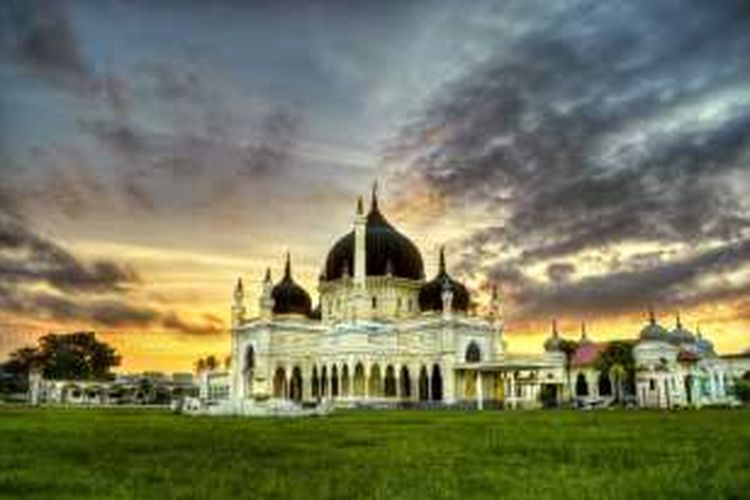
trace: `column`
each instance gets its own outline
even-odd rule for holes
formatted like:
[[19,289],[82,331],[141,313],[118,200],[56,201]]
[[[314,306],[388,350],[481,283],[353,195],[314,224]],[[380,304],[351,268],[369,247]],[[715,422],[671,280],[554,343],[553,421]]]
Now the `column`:
[[484,406],[484,402],[483,383],[482,378],[483,380],[483,375],[481,371],[477,371],[477,385],[476,389],[477,393],[477,410],[483,410]]

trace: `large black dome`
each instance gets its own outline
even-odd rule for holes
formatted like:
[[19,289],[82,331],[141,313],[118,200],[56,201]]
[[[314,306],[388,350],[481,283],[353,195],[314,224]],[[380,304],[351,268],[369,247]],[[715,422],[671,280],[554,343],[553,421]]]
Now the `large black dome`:
[[[372,205],[366,221],[366,276],[383,276],[389,273],[396,277],[420,280],[424,278],[423,263],[418,249],[409,239],[394,228],[379,211],[376,198],[374,196]],[[355,241],[354,230],[339,239],[328,254],[322,278],[326,280],[334,280],[342,277],[345,273],[351,276],[354,270],[354,259]]]
[[271,294],[274,301],[273,310],[273,314],[297,314],[309,316],[311,312],[311,299],[308,293],[292,279],[291,272],[290,258],[287,253],[287,258],[284,277],[280,282],[273,287]]
[[453,292],[453,297],[451,306],[453,310],[464,311],[468,311],[470,299],[469,293],[464,285],[450,277],[446,270],[444,252],[441,247],[440,254],[440,258],[439,271],[436,277],[432,280],[424,284],[420,289],[418,298],[421,311],[439,311],[443,309],[442,294],[444,289],[449,289]]

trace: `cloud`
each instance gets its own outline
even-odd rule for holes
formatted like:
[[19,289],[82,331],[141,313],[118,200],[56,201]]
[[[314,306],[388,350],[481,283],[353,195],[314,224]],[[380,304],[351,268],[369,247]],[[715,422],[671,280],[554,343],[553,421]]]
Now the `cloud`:
[[4,22],[6,49],[20,62],[40,75],[60,83],[78,85],[88,77],[88,70],[82,57],[72,18],[69,2],[62,0],[11,0],[3,5],[1,18]]
[[[504,277],[524,315],[540,314],[549,308],[560,311],[621,310],[642,306],[647,300],[678,300],[678,284],[697,279],[688,266],[719,275],[726,268],[702,264],[714,254],[706,246],[721,240],[730,254],[737,243],[742,247],[750,229],[750,209],[745,201],[750,189],[731,180],[746,169],[750,158],[750,94],[746,83],[750,75],[750,60],[741,55],[750,50],[750,20],[745,2],[727,0],[709,4],[695,0],[617,4],[569,0],[550,13],[548,22],[538,22],[539,2],[512,2],[495,10],[496,17],[526,27],[509,33],[498,32],[498,49],[481,63],[441,88],[418,116],[402,130],[385,152],[389,161],[407,165],[405,173],[397,170],[395,182],[415,179],[431,188],[449,210],[466,204],[487,207],[488,227],[467,234],[461,243],[466,250],[459,269],[468,274],[483,272],[490,278]],[[555,262],[618,251],[622,245],[683,244],[685,249],[676,259],[684,265],[658,261],[642,269],[562,280],[556,267],[549,267],[554,285],[548,286],[527,274],[528,266],[538,263],[555,266]]]

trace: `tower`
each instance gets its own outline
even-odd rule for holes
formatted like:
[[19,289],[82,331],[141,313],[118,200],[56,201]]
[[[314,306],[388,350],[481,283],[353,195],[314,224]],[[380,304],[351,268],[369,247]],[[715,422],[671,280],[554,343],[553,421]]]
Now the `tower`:
[[260,314],[263,319],[270,319],[273,313],[274,301],[272,294],[273,285],[270,268],[267,268],[262,287],[262,292],[259,301],[259,306]]
[[238,326],[244,322],[246,310],[244,303],[244,289],[242,279],[239,277],[233,293],[232,318],[232,326]]

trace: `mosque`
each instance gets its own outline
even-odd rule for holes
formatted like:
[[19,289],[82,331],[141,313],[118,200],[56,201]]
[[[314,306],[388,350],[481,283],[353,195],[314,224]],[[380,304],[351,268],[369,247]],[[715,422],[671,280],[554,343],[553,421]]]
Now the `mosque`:
[[[469,289],[449,274],[444,250],[440,249],[438,270],[428,280],[419,249],[385,218],[374,190],[368,212],[359,198],[351,230],[339,239],[328,252],[318,283],[319,302],[315,308],[309,293],[296,282],[288,253],[283,277],[275,283],[267,270],[259,301],[259,317],[247,318],[242,279],[236,284],[232,309],[232,368],[225,378],[230,397],[236,404],[245,401],[284,400],[307,404],[325,402],[345,406],[445,406],[523,408],[560,405],[569,401],[606,403],[614,398],[621,384],[612,373],[599,373],[596,361],[608,344],[590,340],[584,328],[574,353],[564,351],[562,338],[555,325],[544,346],[544,352],[535,356],[514,356],[505,351],[499,295],[495,286],[485,314],[474,314]],[[679,320],[671,333],[661,326],[652,314],[634,344],[635,378],[628,383],[635,404],[644,407],[696,406],[728,402],[733,371],[729,360],[717,356],[708,340],[685,329]],[[749,370],[750,355],[737,358]]]

